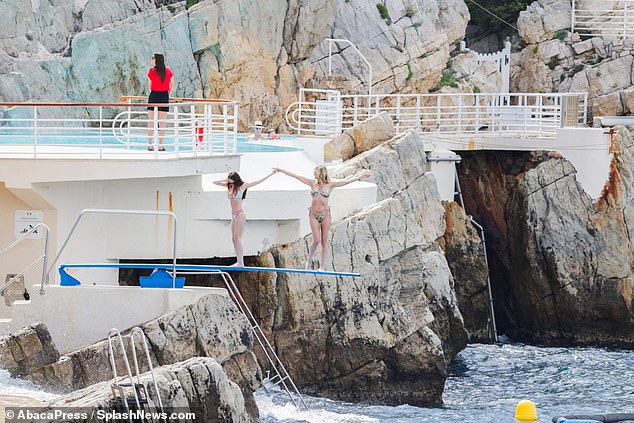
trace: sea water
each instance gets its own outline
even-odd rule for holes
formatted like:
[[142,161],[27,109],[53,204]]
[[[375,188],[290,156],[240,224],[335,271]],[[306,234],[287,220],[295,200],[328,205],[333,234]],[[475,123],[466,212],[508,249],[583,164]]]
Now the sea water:
[[[461,353],[450,367],[443,397],[444,403],[442,407],[424,408],[405,405],[395,407],[359,405],[305,396],[309,410],[296,409],[282,391],[276,389],[270,396],[261,390],[256,393],[262,423],[285,423],[306,422],[311,423],[446,422],[501,423],[513,421],[515,403],[523,398],[536,402],[540,422],[549,422],[553,416],[580,413],[601,413],[634,412],[634,352],[599,348],[547,348],[507,343],[496,345],[470,345]],[[0,369],[0,394],[44,400],[51,400],[58,397],[38,390],[30,383],[10,378],[8,372]]]
[[255,394],[260,411],[261,421],[265,423],[307,422],[312,423],[392,422],[403,423],[426,422],[471,422],[476,423],[499,422],[514,422],[514,409],[518,400],[529,399],[536,403],[539,422],[551,422],[551,417],[579,413],[601,413],[634,412],[634,352],[629,351],[594,348],[548,348],[506,343],[499,345],[470,345],[461,353],[450,367],[443,397],[444,403],[441,407],[425,408],[404,405],[395,407],[352,404],[311,397],[304,397],[310,410],[299,410],[289,403],[288,397],[281,391],[277,390],[270,396],[261,390]]

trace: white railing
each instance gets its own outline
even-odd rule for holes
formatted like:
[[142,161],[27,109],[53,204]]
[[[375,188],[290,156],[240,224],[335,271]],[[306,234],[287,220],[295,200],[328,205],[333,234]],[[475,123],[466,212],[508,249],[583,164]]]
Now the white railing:
[[[173,99],[169,105],[160,104],[148,105],[146,97],[124,97],[120,103],[0,103],[0,157],[34,158],[57,157],[61,155],[66,158],[125,158],[144,153],[145,158],[152,151],[155,158],[188,155],[228,154],[237,152],[238,114],[239,103],[234,101],[198,99]],[[166,105],[169,109],[162,120],[157,108]],[[154,111],[152,119],[148,106]]]
[[289,127],[296,131],[299,135],[306,134],[321,136],[328,136],[335,135],[341,132],[342,128],[342,105],[340,92],[336,90],[326,90],[301,88],[299,94],[299,100],[293,103],[287,108],[286,115],[286,121]]
[[603,36],[620,37],[625,38],[634,36],[634,0],[572,0],[571,29],[581,35],[596,36]]
[[341,43],[346,44],[355,51],[362,60],[368,69],[368,74],[366,83],[368,90],[368,95],[372,94],[373,75],[373,71],[372,67],[370,63],[367,59],[355,45],[350,40],[346,39],[338,39],[328,38],[325,40],[329,43],[328,66],[328,76],[332,76],[332,57],[333,43]]
[[[339,95],[341,103],[339,107],[332,103],[330,113],[320,113],[315,98],[311,99],[305,94],[326,94],[326,90],[306,90],[308,93],[300,93],[301,101],[291,105],[287,111],[287,120],[290,126],[299,133],[318,135],[318,132],[335,134],[354,126],[379,113],[386,112],[392,117],[397,131],[412,129],[422,133],[467,134],[478,134],[478,136],[502,136],[544,138],[555,138],[557,128],[582,125],[587,121],[587,94],[559,93],[543,94],[473,93],[424,94],[398,95],[394,94],[376,95]],[[329,93],[334,100],[338,97]]]

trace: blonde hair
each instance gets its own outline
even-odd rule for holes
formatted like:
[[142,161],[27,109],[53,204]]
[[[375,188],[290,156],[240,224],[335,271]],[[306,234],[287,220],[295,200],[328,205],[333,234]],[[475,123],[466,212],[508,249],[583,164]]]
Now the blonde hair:
[[316,166],[314,170],[315,177],[317,180],[318,184],[326,184],[330,183],[330,180],[327,169],[325,166]]

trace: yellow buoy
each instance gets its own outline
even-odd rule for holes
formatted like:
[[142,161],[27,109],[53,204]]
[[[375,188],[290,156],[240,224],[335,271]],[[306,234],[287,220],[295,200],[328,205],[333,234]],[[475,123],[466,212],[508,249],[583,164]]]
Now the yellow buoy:
[[532,401],[528,400],[522,400],[517,403],[516,408],[515,415],[515,419],[522,422],[529,422],[538,420],[537,416],[536,407]]

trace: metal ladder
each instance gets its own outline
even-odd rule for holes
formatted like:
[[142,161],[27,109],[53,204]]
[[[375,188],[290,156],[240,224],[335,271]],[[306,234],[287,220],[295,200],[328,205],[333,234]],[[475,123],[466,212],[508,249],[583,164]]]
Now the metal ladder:
[[[485,265],[487,269],[487,297],[489,309],[489,325],[491,339],[493,343],[498,343],[498,337],[492,293],[489,267],[487,253],[485,234],[484,228],[470,215],[467,216],[470,222],[479,232],[484,256]],[[459,199],[459,203],[466,215],[466,211],[458,174],[456,170],[455,175],[455,188],[454,197],[457,195]]]
[[263,383],[263,387],[268,394],[269,389],[276,386],[281,386],[296,407],[300,405],[308,410],[308,407],[294,382],[272,346],[266,337],[263,331],[244,300],[232,277],[226,271],[219,271],[211,270],[209,271],[180,271],[179,274],[215,274],[221,276],[232,301],[237,305],[240,311],[247,320],[252,331],[257,341],[271,366],[271,370],[267,374],[273,373],[273,378],[266,377]]
[[[114,328],[111,329],[108,336],[109,350],[109,357],[114,379],[111,387],[115,404],[118,397],[120,402],[127,413],[129,422],[133,421],[129,402],[133,399],[126,396],[126,388],[131,388],[134,398],[133,404],[138,412],[142,412],[145,406],[148,402],[146,388],[140,379],[141,372],[140,372],[134,340],[134,335],[139,334],[141,338],[144,350],[150,371],[151,377],[158,401],[162,416],[165,416],[164,408],[153,369],[152,361],[150,355],[145,335],[139,327],[134,327],[128,336],[131,346],[137,382],[135,383],[130,365],[123,338],[118,329]],[[113,345],[113,340],[114,336],[118,339],[127,373],[129,383],[120,382],[117,373]],[[126,380],[124,376],[122,380]]]

